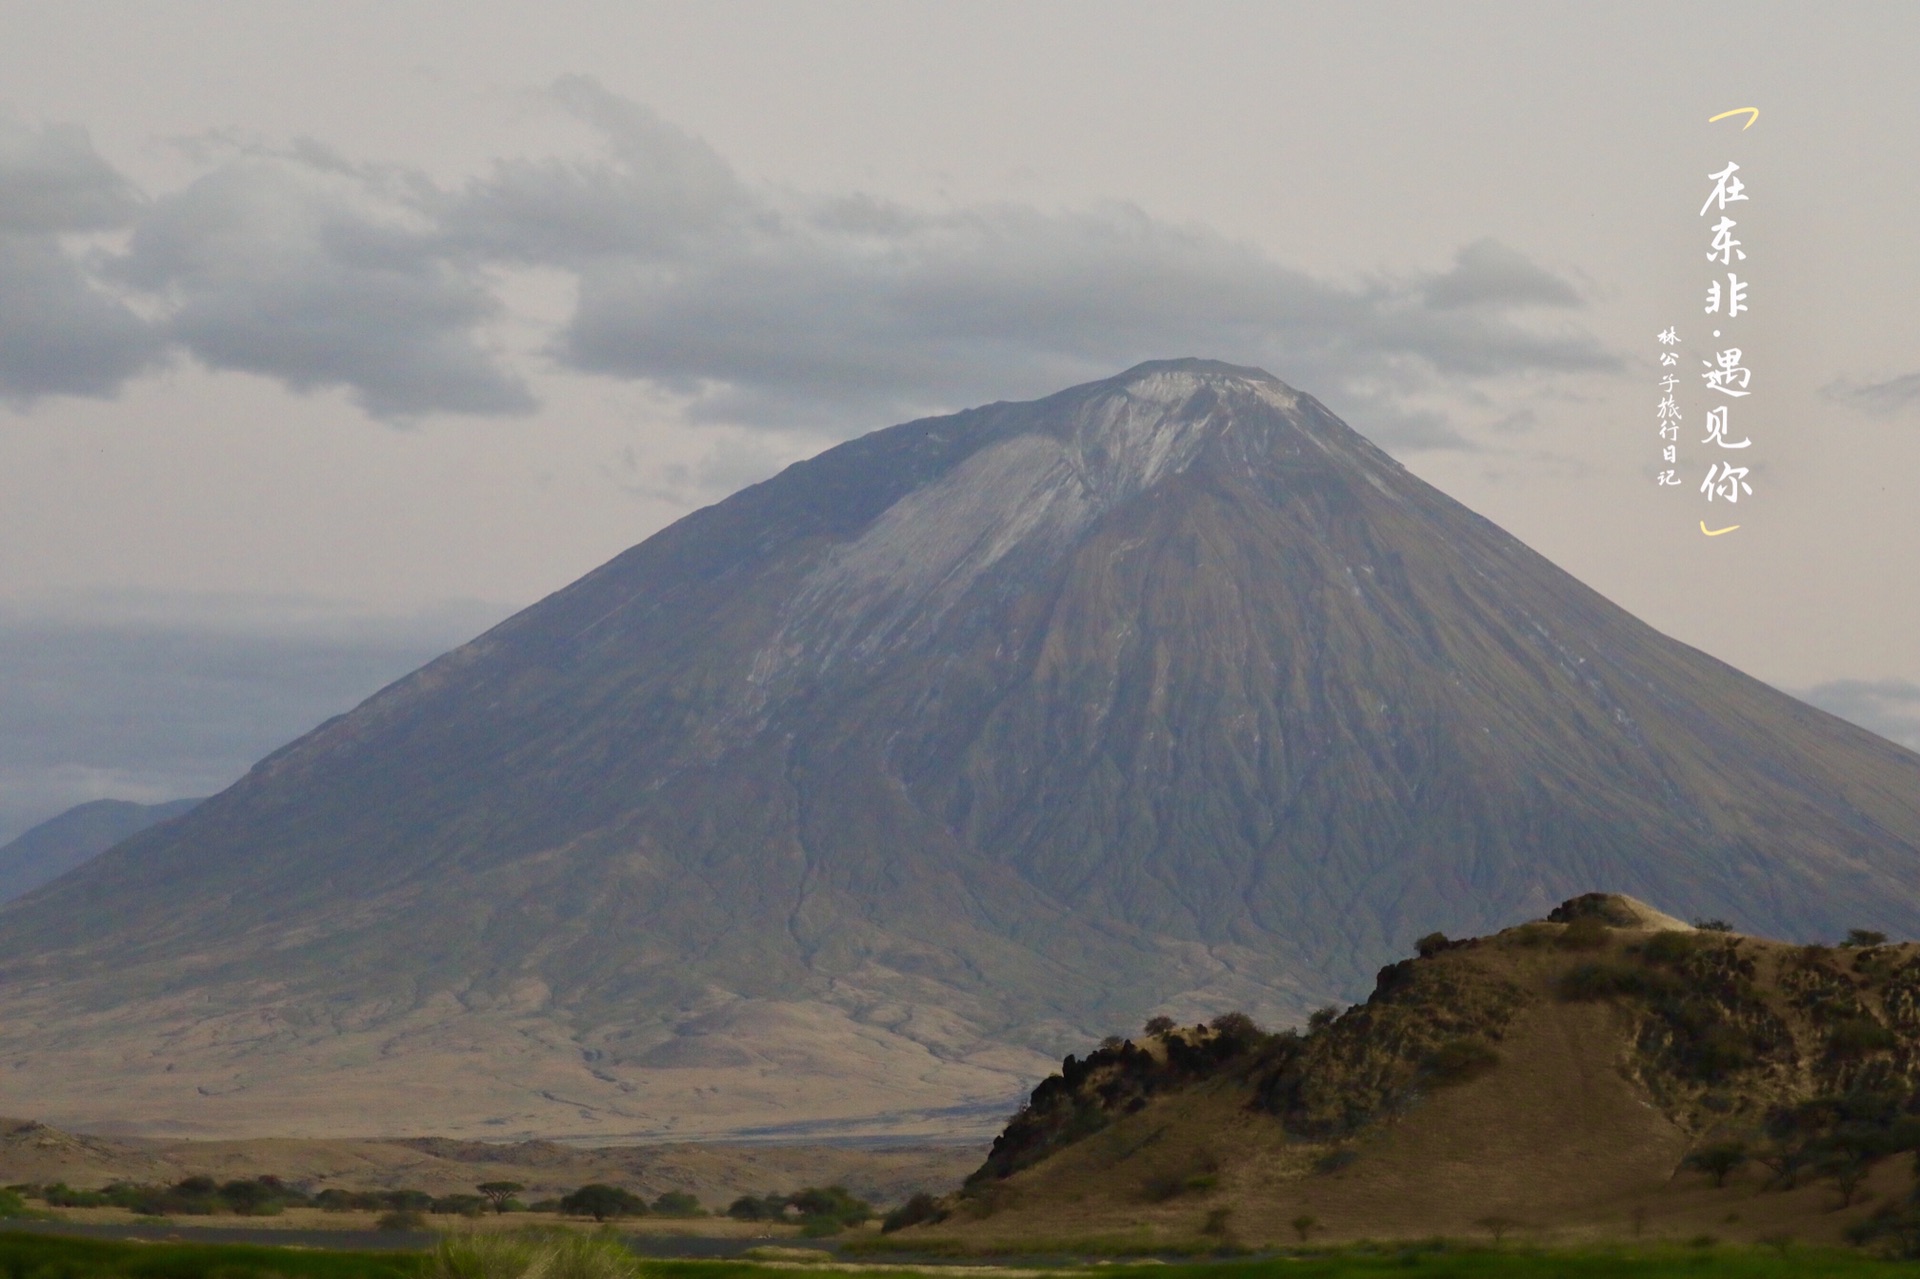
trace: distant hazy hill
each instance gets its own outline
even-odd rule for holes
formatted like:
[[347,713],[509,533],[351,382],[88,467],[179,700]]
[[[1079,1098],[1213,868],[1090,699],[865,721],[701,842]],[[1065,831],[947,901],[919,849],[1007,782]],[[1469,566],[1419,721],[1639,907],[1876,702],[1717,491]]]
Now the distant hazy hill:
[[1239,1007],[1271,1025],[1367,988],[1376,967],[1429,929],[1483,933],[1597,885],[1787,938],[1834,937],[1851,925],[1920,934],[1920,757],[1807,706],[1649,628],[1403,469],[1317,403],[1260,371],[1175,360],[1060,393],[895,427],[836,448],[682,521],[276,754],[180,821],[146,832],[0,914],[0,1110],[211,1131],[653,1134],[915,1132],[987,1127],[1060,1053],[1159,1010],[1191,1018]]
[[1545,920],[1472,941],[1427,941],[1424,955],[1383,968],[1371,999],[1300,1035],[1265,1036],[1243,1018],[1187,1028],[1160,1025],[1088,1052],[1039,1085],[962,1193],[945,1200],[943,1219],[900,1237],[902,1247],[926,1247],[929,1234],[992,1248],[996,1241],[1117,1237],[1206,1246],[1370,1239],[1690,1239],[1840,1241],[1844,1228],[1889,1211],[1911,1242],[1920,1223],[1911,1152],[1920,1147],[1920,946],[1804,947],[1685,926],[1628,899],[1595,894],[1566,903]]
[[0,848],[0,902],[11,901],[54,879],[132,835],[158,823],[184,814],[201,801],[195,797],[150,805],[118,800],[101,800],[80,804],[30,829]]

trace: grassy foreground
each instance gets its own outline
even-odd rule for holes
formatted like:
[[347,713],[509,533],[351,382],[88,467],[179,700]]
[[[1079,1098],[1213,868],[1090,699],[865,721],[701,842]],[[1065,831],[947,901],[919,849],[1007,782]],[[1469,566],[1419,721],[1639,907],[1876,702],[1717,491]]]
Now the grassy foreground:
[[[515,1279],[543,1275],[550,1279],[613,1279],[616,1272],[648,1279],[789,1279],[794,1273],[859,1274],[865,1279],[914,1273],[880,1264],[776,1267],[750,1261],[669,1261],[620,1258],[612,1264],[569,1265],[554,1256],[524,1269],[505,1251],[487,1247],[480,1256],[455,1246],[424,1254],[292,1249],[251,1245],[117,1242],[13,1233],[0,1235],[0,1277],[6,1279]],[[1347,1248],[1279,1257],[1155,1264],[1047,1267],[1050,1273],[1097,1275],[1104,1279],[1322,1279],[1413,1274],[1468,1279],[1667,1279],[1799,1279],[1805,1277],[1891,1276],[1913,1272],[1914,1267],[1847,1250],[1713,1248],[1543,1250],[1437,1245]]]
[[92,1279],[96,1276],[135,1279],[333,1279],[420,1279],[428,1273],[422,1254],[331,1251],[231,1244],[135,1243],[24,1233],[0,1233],[0,1274],[7,1279]]

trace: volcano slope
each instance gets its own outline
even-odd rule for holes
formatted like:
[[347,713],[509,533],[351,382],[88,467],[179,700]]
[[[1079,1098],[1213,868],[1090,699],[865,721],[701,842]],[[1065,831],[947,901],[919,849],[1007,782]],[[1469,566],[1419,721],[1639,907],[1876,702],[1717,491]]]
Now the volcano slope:
[[1837,1242],[1853,1231],[1920,1242],[1920,1202],[1911,1152],[1920,1149],[1920,945],[1801,946],[1690,928],[1624,897],[1595,894],[1563,904],[1548,919],[1472,941],[1423,938],[1420,957],[1386,967],[1367,1003],[1318,1017],[1306,1034],[1263,1035],[1242,1015],[1184,1029],[1157,1022],[1136,1040],[1113,1040],[1044,1081],[996,1141],[987,1163],[927,1221],[897,1236],[901,1248],[963,1247],[997,1251],[1091,1239],[1202,1246],[1400,1238],[1518,1236],[1543,1240],[1695,1238]]
[[1173,360],[1053,395],[894,427],[834,449],[685,519],[263,761],[234,787],[0,911],[0,1112],[182,1135],[405,1133],[691,1138],[746,1133],[991,1131],[1012,1100],[1069,1048],[1158,1011],[1189,1019],[1239,1007],[1271,1025],[1355,992],[1418,931],[1486,932],[1597,884],[1786,938],[1831,937],[1850,925],[1920,935],[1920,757],[1795,701],[1647,627],[1397,465],[1310,398],[1253,369]]

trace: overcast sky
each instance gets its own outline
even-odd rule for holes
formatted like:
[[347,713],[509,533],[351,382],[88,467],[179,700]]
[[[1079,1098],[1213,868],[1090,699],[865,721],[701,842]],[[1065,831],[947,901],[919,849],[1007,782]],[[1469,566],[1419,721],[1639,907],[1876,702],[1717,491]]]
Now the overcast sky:
[[[1920,747],[1920,524],[1912,514],[1920,445],[1920,290],[1918,9],[1911,5],[744,4],[0,1],[0,646],[0,837],[86,797],[158,798],[220,786],[262,752],[689,511],[827,445],[918,414],[1041,394],[1151,358],[1198,354],[1259,365],[1320,398],[1422,475],[1668,633]],[[1696,433],[1711,396],[1687,383],[1680,487],[1657,486],[1657,332],[1676,325],[1689,375],[1708,348],[1706,177],[1734,159],[1747,186],[1737,217],[1752,311],[1736,323],[1753,394],[1734,402],[1752,489],[1735,510],[1696,491],[1715,454]],[[1754,126],[1709,115],[1757,105]]]

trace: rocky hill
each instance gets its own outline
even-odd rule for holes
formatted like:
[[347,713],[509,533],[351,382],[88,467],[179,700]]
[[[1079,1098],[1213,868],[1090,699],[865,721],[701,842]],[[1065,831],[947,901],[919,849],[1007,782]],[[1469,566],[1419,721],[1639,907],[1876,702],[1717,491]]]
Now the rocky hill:
[[962,1191],[899,1238],[920,1248],[937,1238],[985,1248],[1005,1241],[1097,1237],[1250,1245],[1318,1240],[1516,1235],[1563,1240],[1634,1237],[1835,1240],[1889,1218],[1920,1231],[1913,1151],[1920,1150],[1920,948],[1860,932],[1848,947],[1794,945],[1686,925],[1625,898],[1597,894],[1567,902],[1546,919],[1475,940],[1422,939],[1419,957],[1386,966],[1365,1003],[1318,1014],[1304,1033],[1267,1034],[1239,1014],[1186,1028],[1157,1021],[1134,1039],[1109,1041],[1039,1084]]
[[835,448],[688,518],[266,759],[180,820],[143,833],[0,913],[0,1107],[58,1122],[177,1133],[397,1133],[616,1139],[987,1131],[1062,1051],[1158,1012],[1190,1021],[1237,1007],[1272,1025],[1356,993],[1417,931],[1486,932],[1595,884],[1776,935],[1811,941],[1854,925],[1920,934],[1920,758],[1656,633],[1406,471],[1311,399],[1258,370],[1171,360],[1048,397],[905,424]]

